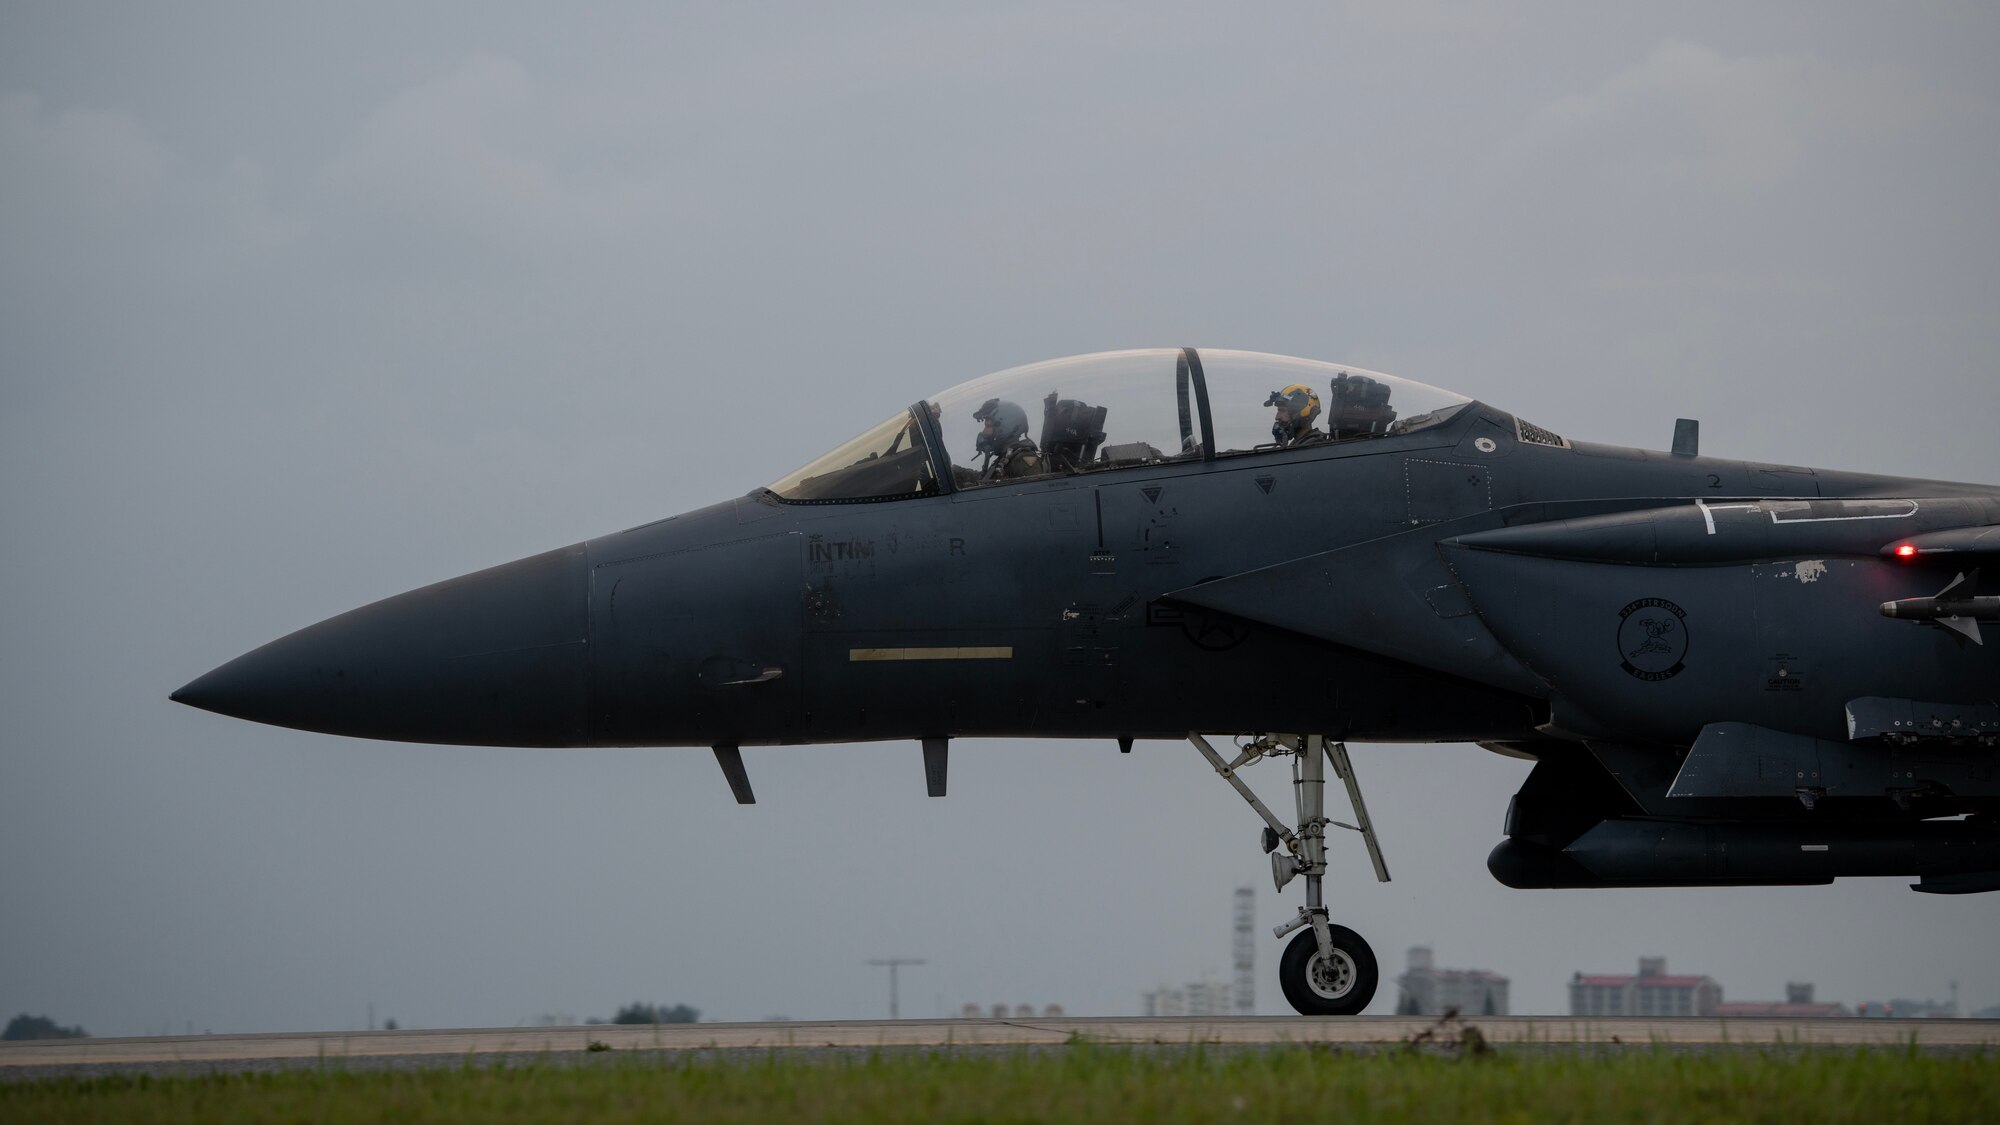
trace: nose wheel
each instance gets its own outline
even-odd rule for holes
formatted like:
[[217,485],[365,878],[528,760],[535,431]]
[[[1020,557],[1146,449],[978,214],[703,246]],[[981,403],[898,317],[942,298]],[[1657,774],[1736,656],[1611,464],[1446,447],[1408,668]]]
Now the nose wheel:
[[1343,926],[1329,925],[1331,952],[1322,954],[1314,929],[1304,929],[1287,944],[1279,966],[1280,985],[1287,999],[1298,1012],[1309,1015],[1358,1015],[1372,999],[1379,980],[1378,967],[1371,948],[1359,934]]
[[[1380,977],[1372,949],[1354,930],[1332,924],[1322,898],[1325,871],[1325,829],[1330,825],[1361,833],[1379,882],[1390,878],[1344,744],[1316,735],[1266,735],[1240,742],[1238,757],[1228,762],[1198,733],[1189,734],[1190,741],[1267,824],[1261,835],[1264,851],[1271,854],[1274,882],[1281,892],[1294,877],[1304,876],[1306,903],[1292,920],[1276,928],[1278,938],[1299,930],[1286,947],[1279,964],[1280,987],[1295,1010],[1305,1015],[1349,1015],[1361,1013],[1372,999]],[[1261,802],[1238,775],[1238,770],[1264,757],[1291,757],[1298,818],[1296,827],[1285,825]],[[1324,814],[1325,767],[1330,763],[1345,786],[1357,821],[1353,824],[1330,820]]]

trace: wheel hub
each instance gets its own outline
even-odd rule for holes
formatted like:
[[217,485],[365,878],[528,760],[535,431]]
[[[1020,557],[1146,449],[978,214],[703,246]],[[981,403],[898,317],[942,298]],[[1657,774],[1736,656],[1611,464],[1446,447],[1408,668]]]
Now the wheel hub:
[[1342,951],[1336,950],[1331,958],[1318,954],[1313,955],[1308,967],[1308,979],[1314,992],[1327,999],[1338,999],[1351,990],[1355,983],[1356,971],[1353,961]]

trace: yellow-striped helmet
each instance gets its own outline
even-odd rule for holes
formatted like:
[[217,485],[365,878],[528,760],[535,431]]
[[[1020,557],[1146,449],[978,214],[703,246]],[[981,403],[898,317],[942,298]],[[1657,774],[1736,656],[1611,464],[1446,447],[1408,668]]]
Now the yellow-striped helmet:
[[1319,417],[1321,410],[1321,403],[1316,393],[1305,384],[1293,384],[1271,393],[1264,405],[1278,407],[1285,411],[1288,419],[1296,429],[1303,430]]

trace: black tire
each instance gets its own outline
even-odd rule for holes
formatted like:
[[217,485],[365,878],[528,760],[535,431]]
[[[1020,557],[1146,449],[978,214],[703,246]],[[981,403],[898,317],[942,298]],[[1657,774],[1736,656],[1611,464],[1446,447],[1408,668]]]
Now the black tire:
[[1299,931],[1286,948],[1280,960],[1279,974],[1282,991],[1295,1010],[1304,1015],[1352,1015],[1361,1013],[1372,999],[1380,979],[1373,949],[1355,932],[1339,925],[1329,926],[1335,956],[1329,972],[1322,967],[1315,931],[1310,925]]

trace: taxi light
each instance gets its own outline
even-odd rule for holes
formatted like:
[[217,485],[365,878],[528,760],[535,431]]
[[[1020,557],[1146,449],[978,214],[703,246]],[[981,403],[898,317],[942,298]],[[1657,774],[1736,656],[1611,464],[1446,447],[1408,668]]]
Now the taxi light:
[[1914,557],[1918,552],[1916,546],[1906,543],[1898,546],[1895,550],[1895,554],[1901,558],[1907,558]]

